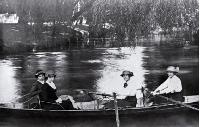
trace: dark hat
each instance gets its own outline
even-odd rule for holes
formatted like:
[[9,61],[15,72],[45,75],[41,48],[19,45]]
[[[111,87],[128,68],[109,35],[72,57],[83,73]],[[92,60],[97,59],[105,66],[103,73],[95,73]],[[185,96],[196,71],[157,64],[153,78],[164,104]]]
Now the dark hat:
[[52,70],[48,70],[46,73],[46,77],[51,77],[52,76],[56,77],[56,75],[54,71]]
[[43,74],[45,77],[45,72],[44,72],[41,70],[37,70],[35,74],[36,79],[40,74]]
[[120,76],[124,77],[122,76],[126,75],[129,75],[130,77],[134,76],[133,72],[125,70],[125,72],[124,70]]

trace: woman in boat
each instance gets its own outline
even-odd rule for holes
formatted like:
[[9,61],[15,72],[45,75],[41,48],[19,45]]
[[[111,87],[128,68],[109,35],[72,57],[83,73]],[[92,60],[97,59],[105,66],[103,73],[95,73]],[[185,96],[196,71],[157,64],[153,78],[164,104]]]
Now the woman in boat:
[[56,92],[56,85],[54,84],[54,80],[56,76],[54,72],[51,70],[50,70],[46,72],[46,78],[47,78],[45,83],[44,84],[41,89],[41,91],[42,89],[40,98],[41,104],[41,108],[48,110],[52,110],[67,109],[65,110],[76,109],[73,106],[73,105],[70,99],[68,98],[65,100],[63,100],[59,97],[57,97]]
[[[162,95],[169,98],[179,101],[183,101],[182,89],[182,85],[181,81],[179,77],[177,77],[177,73],[179,72],[179,67],[170,66],[166,69],[168,76],[168,77],[166,81],[164,82],[157,88],[151,93],[154,95]],[[164,100],[158,96],[156,98],[155,96],[154,102],[158,104],[162,103],[166,103],[168,101]]]
[[[125,81],[125,83],[122,83],[124,84],[119,87],[117,91],[114,92],[117,93],[118,97],[117,95],[118,106],[121,107],[125,107],[129,106],[134,107],[143,107],[144,105],[143,95],[142,90],[143,90],[141,86],[138,86],[141,84],[136,85],[135,83],[135,86],[133,80],[131,80],[131,78],[133,75],[134,77],[133,72],[125,70],[125,72],[124,70],[120,76],[123,78],[124,81],[123,82]],[[107,108],[112,108],[113,106],[113,102],[109,103],[104,106]]]
[[37,99],[33,99],[30,106],[32,107],[30,108],[39,108],[40,104],[40,102],[37,102],[41,99],[39,98],[40,96],[41,89],[45,82],[45,72],[41,70],[37,70],[35,74],[36,81],[32,86],[31,90],[30,91],[30,95],[31,97],[35,97]]
[[[134,106],[139,107],[143,107],[144,105],[144,98],[143,89],[144,89],[141,85],[140,87],[138,86],[134,86],[134,89],[129,86],[134,85],[131,81],[131,77],[135,75],[133,75],[133,72],[129,71],[125,70],[127,71],[123,71],[121,75],[119,76],[123,77],[123,78],[125,82],[123,86],[123,89],[126,90],[127,90],[127,95],[128,95],[125,99],[128,101],[132,101]],[[132,96],[129,96],[130,95]]]
[[37,70],[35,74],[35,78],[37,79],[35,83],[33,84],[31,89],[30,92],[31,96],[33,96],[37,95],[40,91],[42,86],[45,82],[45,72],[41,70]]

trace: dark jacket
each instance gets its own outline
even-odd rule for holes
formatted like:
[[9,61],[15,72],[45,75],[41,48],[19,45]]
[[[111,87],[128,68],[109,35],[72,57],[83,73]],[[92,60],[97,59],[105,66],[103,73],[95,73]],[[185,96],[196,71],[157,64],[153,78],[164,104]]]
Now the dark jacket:
[[48,83],[44,83],[41,89],[41,93],[39,94],[40,98],[40,101],[43,102],[48,102],[55,103],[55,102],[58,98],[56,94],[56,89],[53,89],[50,85],[49,87]]
[[41,87],[42,89],[43,84],[38,81],[36,81],[32,86],[31,90],[30,91],[30,96],[32,97],[38,95],[41,91]]
[[38,90],[39,90],[39,96],[41,107],[42,109],[49,110],[64,110],[62,109],[70,110],[74,109],[74,108],[71,101],[69,100],[64,101],[60,104],[56,103],[56,101],[58,98],[56,94],[56,89],[54,89],[47,83],[42,84],[38,84],[39,82],[36,84],[34,84],[33,91]]
[[53,89],[48,83],[44,83],[41,89],[41,91],[39,95],[41,104],[41,108],[47,110],[59,110],[64,109],[59,105],[61,104],[56,103],[56,101],[58,98],[56,94],[56,89]]

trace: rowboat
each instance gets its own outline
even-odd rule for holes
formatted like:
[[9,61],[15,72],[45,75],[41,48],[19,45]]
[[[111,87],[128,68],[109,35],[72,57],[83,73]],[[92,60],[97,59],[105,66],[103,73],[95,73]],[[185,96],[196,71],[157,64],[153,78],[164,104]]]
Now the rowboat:
[[[10,117],[19,118],[69,118],[79,118],[77,117],[84,118],[100,118],[98,117],[104,118],[111,117],[115,118],[115,109],[103,109],[105,108],[97,109],[90,109],[70,110],[51,110],[35,109],[17,108],[11,107],[13,108],[1,106],[0,109],[0,118],[12,118]],[[175,115],[179,114],[183,115],[187,115],[191,114],[198,117],[199,111],[183,106],[185,105],[173,104],[165,104],[161,105],[155,105],[147,107],[132,107],[120,108],[118,109],[119,115],[120,118],[125,117],[140,117],[138,116],[144,117],[142,116],[157,115],[155,116],[166,114]],[[198,95],[194,95],[192,96],[185,96],[185,100],[183,103],[189,106],[197,108],[199,107],[199,97]]]

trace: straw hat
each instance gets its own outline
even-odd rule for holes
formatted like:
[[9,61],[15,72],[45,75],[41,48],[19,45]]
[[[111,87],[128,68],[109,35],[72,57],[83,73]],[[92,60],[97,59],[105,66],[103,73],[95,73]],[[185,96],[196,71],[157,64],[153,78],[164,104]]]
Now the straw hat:
[[165,70],[168,72],[173,72],[178,73],[179,71],[179,67],[170,66]]
[[45,72],[41,70],[37,70],[35,74],[36,79],[39,75],[43,74],[44,76],[45,74]]
[[125,70],[125,72],[124,70],[120,76],[124,77],[122,76],[126,75],[129,75],[130,77],[134,76],[133,73],[133,72]]

